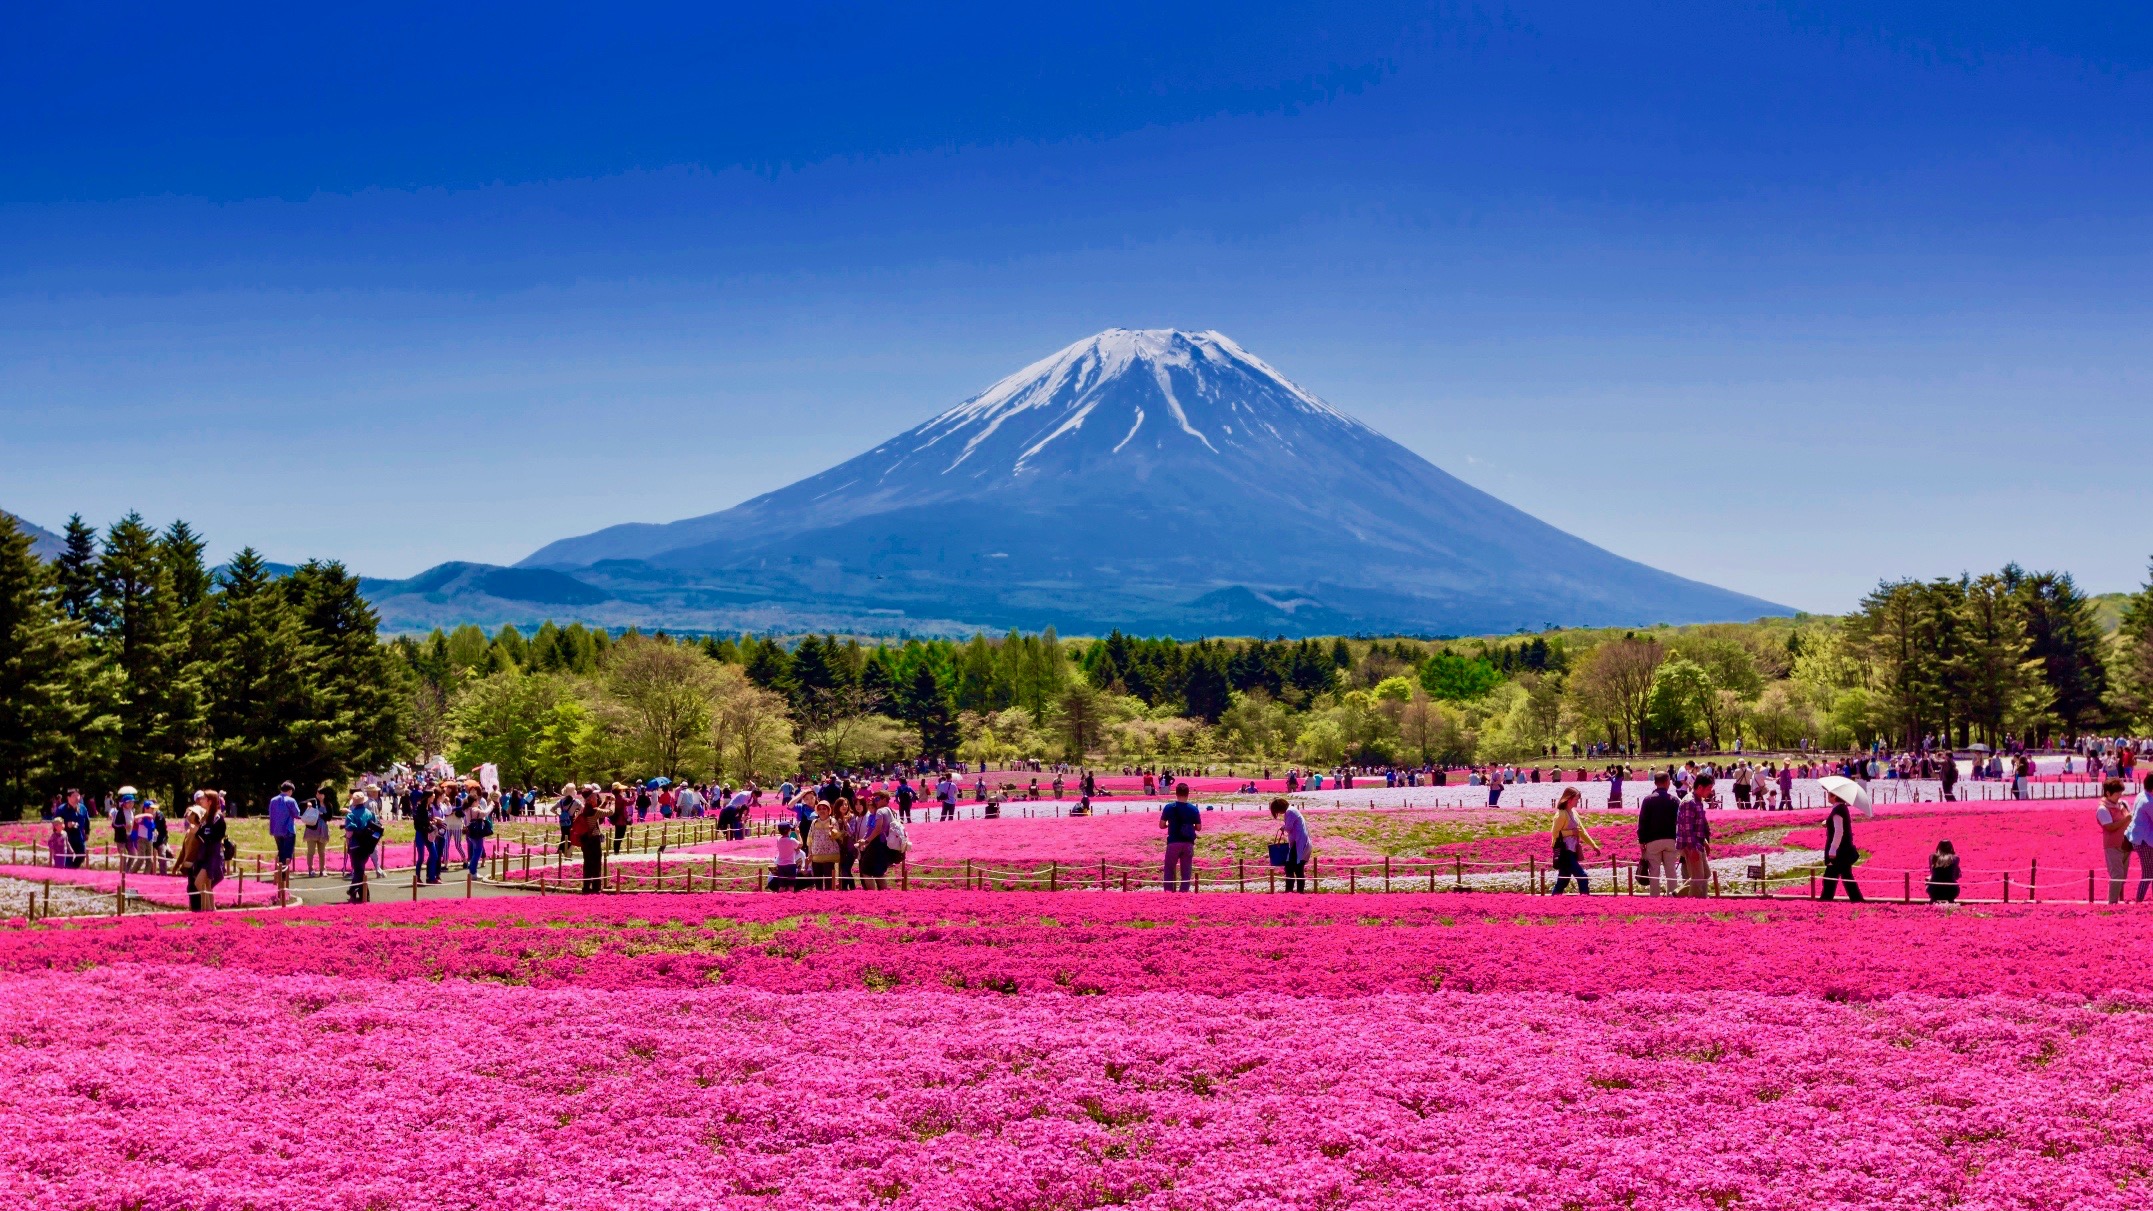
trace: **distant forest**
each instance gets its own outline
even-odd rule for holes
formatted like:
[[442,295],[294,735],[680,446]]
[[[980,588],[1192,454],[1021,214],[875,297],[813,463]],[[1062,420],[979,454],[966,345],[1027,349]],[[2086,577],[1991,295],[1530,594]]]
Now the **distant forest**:
[[2096,604],[2063,575],[2008,568],[1981,576],[1881,583],[1852,614],[1679,627],[1569,630],[1444,641],[1386,638],[1168,640],[1119,634],[1079,639],[1044,633],[896,642],[840,636],[676,636],[545,624],[531,633],[470,627],[384,640],[352,574],[320,561],[278,576],[251,550],[208,568],[201,536],[179,521],[159,531],[132,515],[100,534],[74,520],[59,559],[40,561],[14,522],[0,517],[0,811],[42,807],[59,788],[137,784],[173,799],[193,786],[220,786],[251,804],[284,778],[315,784],[441,753],[464,767],[491,760],[513,784],[663,775],[743,779],[922,757],[1249,768],[1585,759],[1593,751],[1653,754],[1697,748],[1906,745],[1933,734],[1964,745],[2153,729],[2153,588]]

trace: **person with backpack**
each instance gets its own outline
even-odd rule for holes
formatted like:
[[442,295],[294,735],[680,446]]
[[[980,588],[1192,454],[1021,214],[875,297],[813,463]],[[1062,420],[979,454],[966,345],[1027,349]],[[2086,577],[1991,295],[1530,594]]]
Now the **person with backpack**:
[[1193,891],[1193,861],[1198,832],[1201,828],[1201,812],[1189,799],[1189,785],[1182,781],[1174,787],[1174,799],[1162,807],[1158,826],[1167,833],[1162,880],[1166,891]]
[[581,807],[578,789],[574,784],[567,784],[562,787],[555,805],[561,843],[565,846],[569,841],[573,822]]
[[329,834],[329,817],[334,795],[334,789],[324,784],[304,806],[299,821],[305,845],[305,877],[315,877],[327,874],[326,847]]
[[342,823],[345,833],[350,883],[346,900],[351,903],[365,903],[371,898],[366,869],[386,833],[377,814],[370,805],[364,789],[354,788],[350,793],[350,801]]

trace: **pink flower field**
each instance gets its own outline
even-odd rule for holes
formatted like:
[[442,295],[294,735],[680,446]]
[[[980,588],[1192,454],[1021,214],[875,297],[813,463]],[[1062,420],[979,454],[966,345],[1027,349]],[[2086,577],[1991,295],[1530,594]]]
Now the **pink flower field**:
[[2153,1110],[2137,1094],[2153,1071],[2143,1039],[2153,1008],[2153,914],[2077,905],[1939,910],[1759,902],[1554,901],[1495,895],[1192,898],[918,892],[467,901],[0,928],[0,1107],[19,1128],[0,1139],[0,1205],[150,1211],[190,1208],[1171,1208],[2142,1208],[2153,1200]]
[[[1918,891],[1937,841],[1949,839],[1960,857],[1969,895],[1997,896],[2002,872],[2012,872],[2015,887],[2021,895],[2036,863],[2045,895],[2084,900],[2086,872],[2098,870],[2104,892],[2106,874],[2094,812],[2096,799],[2039,803],[1905,807],[1885,809],[1876,820],[1854,822],[1854,839],[1864,858],[1857,870],[1889,882],[1895,895],[1904,871],[1910,872]],[[1823,844],[1823,829],[1814,826],[1787,834],[1788,846],[1814,848]]]

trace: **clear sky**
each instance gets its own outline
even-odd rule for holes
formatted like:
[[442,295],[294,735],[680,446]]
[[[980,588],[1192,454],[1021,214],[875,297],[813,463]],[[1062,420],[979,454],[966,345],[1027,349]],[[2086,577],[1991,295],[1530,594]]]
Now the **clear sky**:
[[625,520],[667,520],[717,510],[859,452],[1060,346],[1106,326],[1213,328],[1455,474],[1620,554],[1807,609],[1844,610],[1881,576],[1987,570],[2008,560],[2073,571],[2091,591],[2135,587],[2153,550],[2153,486],[2142,453],[2153,412],[2153,14],[2126,3],[1316,3],[832,5],[774,5],[292,5],[10,5],[0,12],[0,504],[55,530],[68,514],[186,516],[223,552],[249,542],[276,559],[334,556],[371,575],[405,575],[447,558],[511,562],[550,540]]

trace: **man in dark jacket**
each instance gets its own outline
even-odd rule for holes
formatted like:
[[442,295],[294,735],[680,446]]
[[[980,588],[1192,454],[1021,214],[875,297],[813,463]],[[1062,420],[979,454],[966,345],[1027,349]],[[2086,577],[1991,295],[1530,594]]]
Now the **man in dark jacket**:
[[1642,874],[1651,895],[1660,896],[1663,884],[1671,894],[1678,886],[1676,828],[1679,803],[1669,789],[1670,777],[1665,771],[1653,774],[1654,789],[1643,798],[1640,808],[1637,836],[1642,854]]

